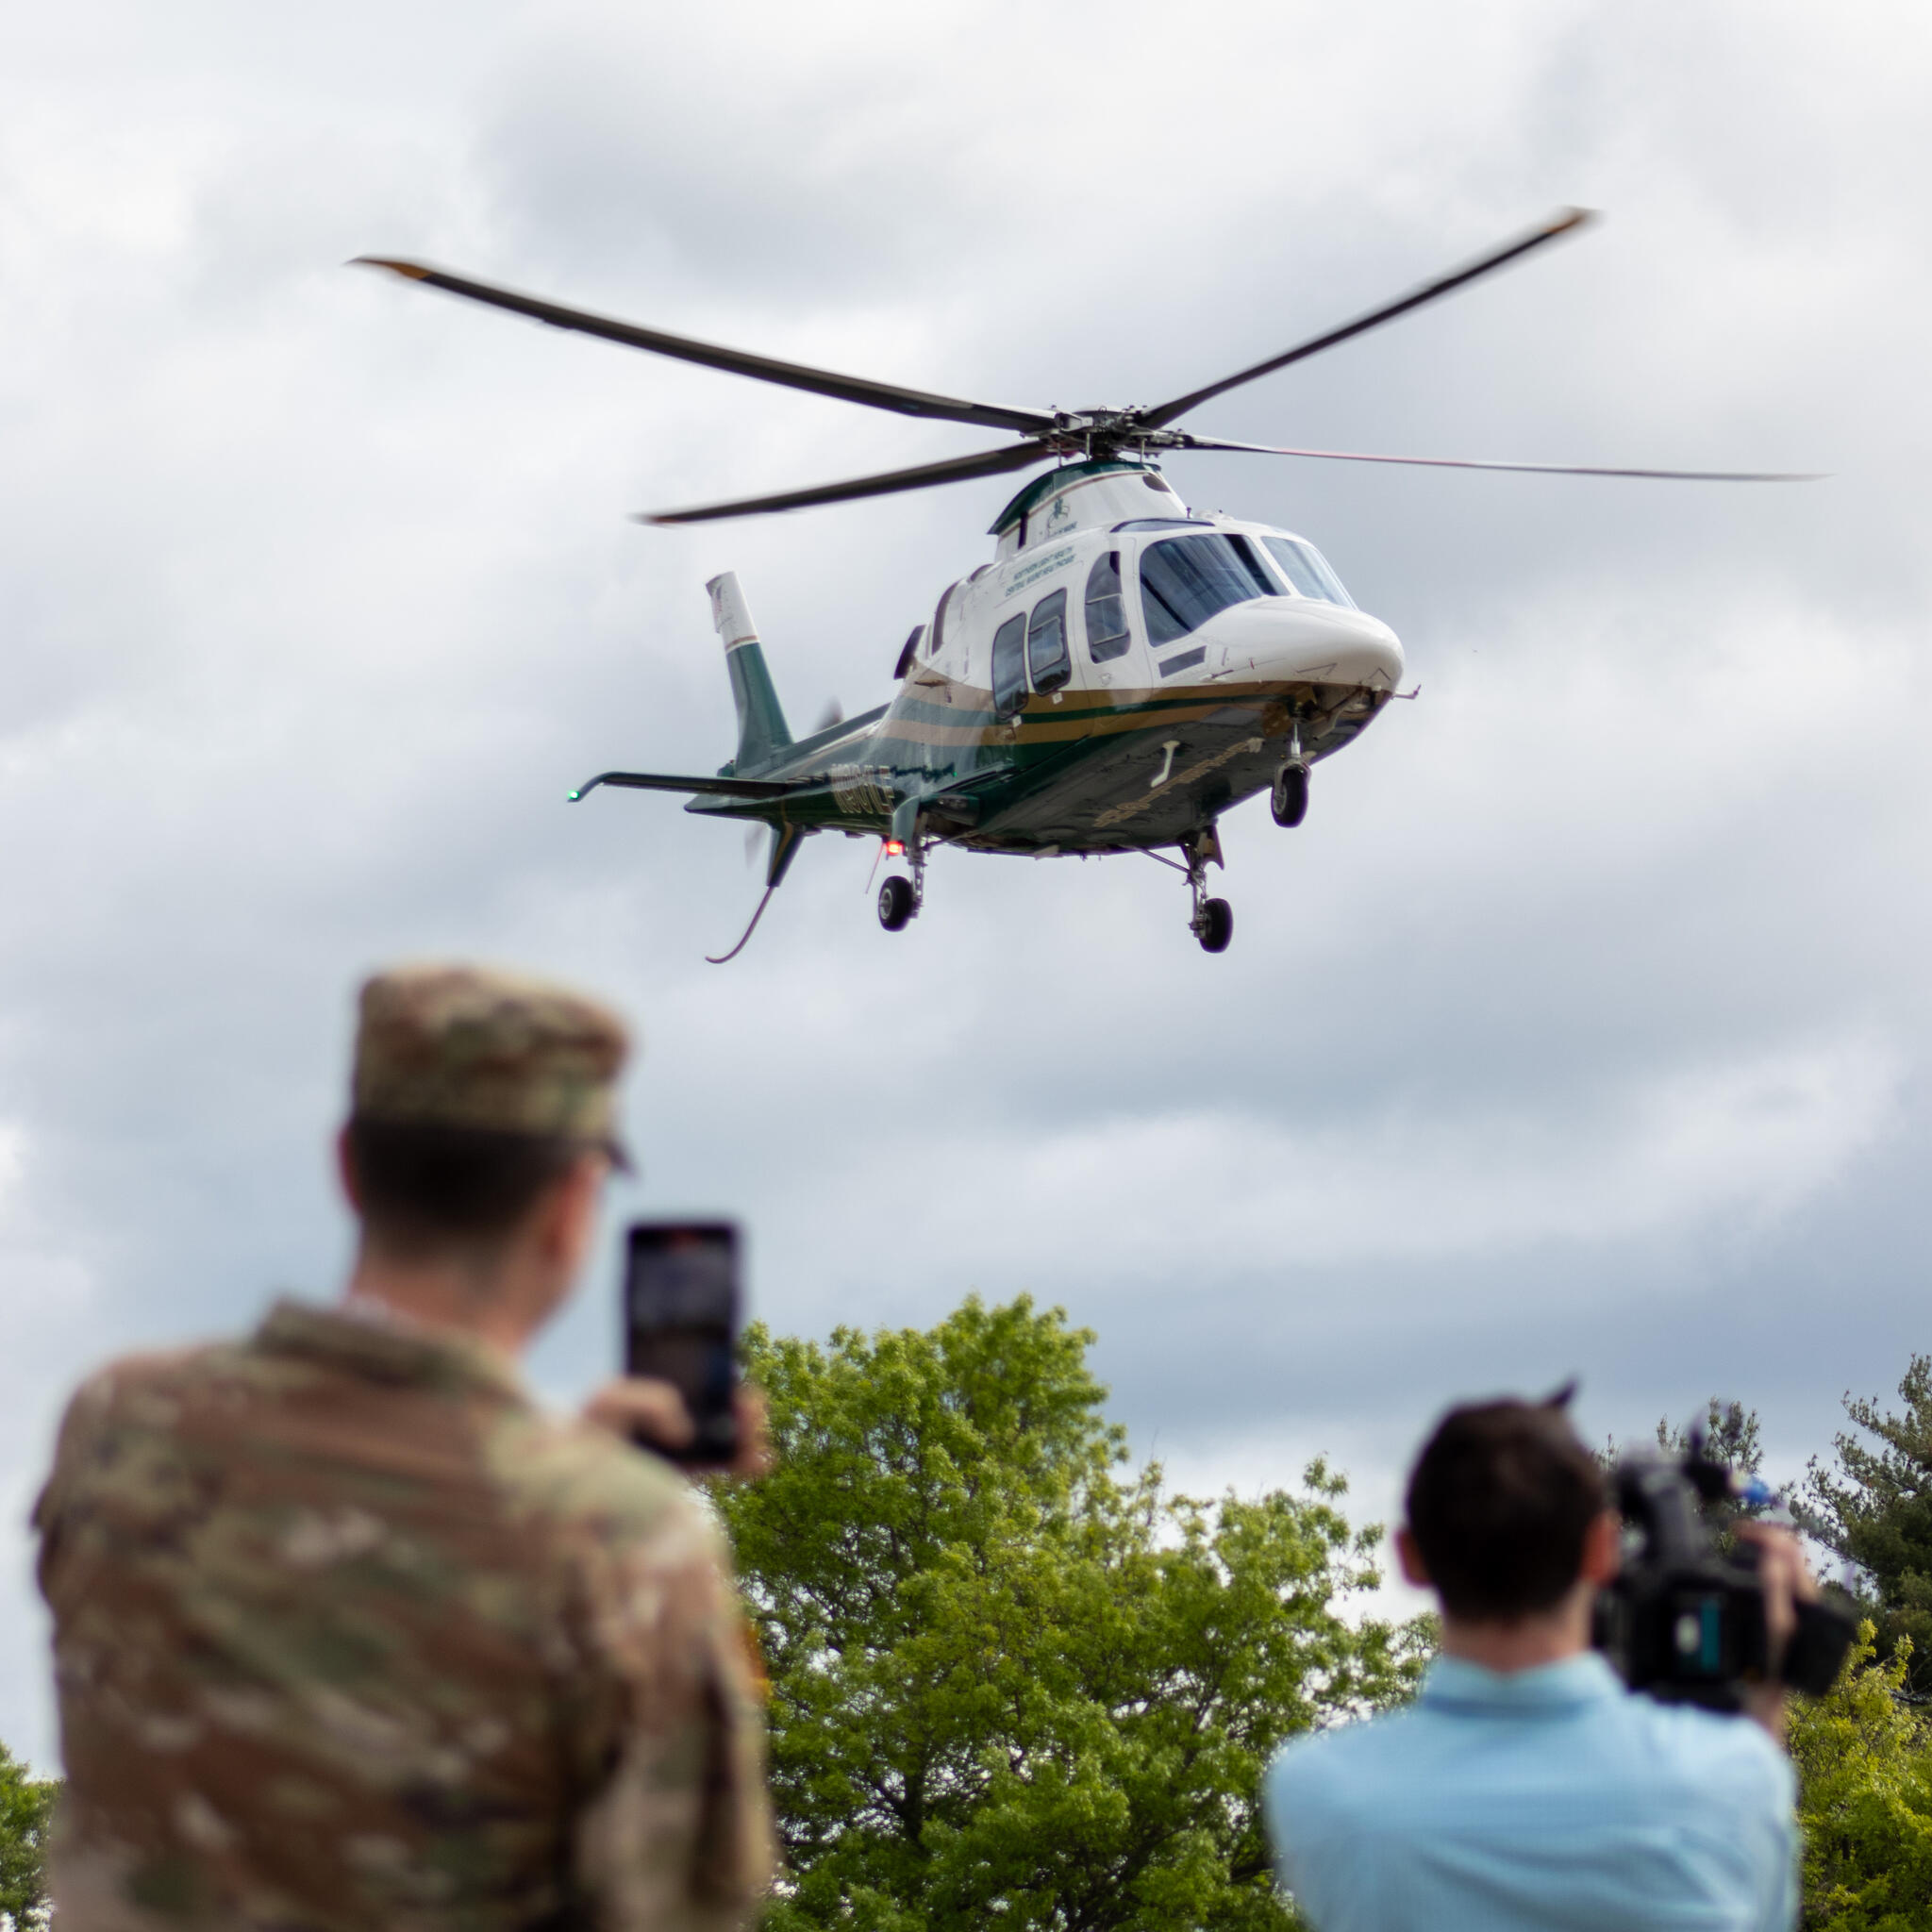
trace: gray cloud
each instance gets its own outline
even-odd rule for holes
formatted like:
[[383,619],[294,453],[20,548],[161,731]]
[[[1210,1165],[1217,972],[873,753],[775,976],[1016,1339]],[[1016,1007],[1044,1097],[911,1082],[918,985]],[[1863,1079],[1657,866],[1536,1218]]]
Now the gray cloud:
[[[158,18],[106,0],[27,23],[0,94],[0,795],[11,887],[0,947],[0,1240],[10,1308],[0,1474],[18,1523],[66,1388],[105,1354],[239,1324],[278,1286],[327,1292],[348,1239],[325,1175],[355,976],[383,957],[446,950],[525,960],[608,989],[641,1015],[650,1045],[630,1106],[647,1176],[611,1213],[724,1206],[750,1221],[758,1307],[781,1326],[931,1319],[967,1291],[1035,1291],[1095,1325],[1123,1416],[1178,1468],[1253,1488],[1333,1447],[1379,1509],[1425,1416],[1455,1392],[1586,1373],[1585,1420],[1625,1436],[1716,1390],[1756,1401],[1787,1469],[1827,1440],[1840,1389],[1889,1389],[1921,1335],[1926,1108],[1924,397],[1915,334],[1929,275],[1907,185],[1924,173],[1925,25],[1899,6],[1823,21],[1795,7],[1239,8],[1203,35],[1149,8],[721,8],[665,21],[608,7],[348,8],[306,21],[206,0]],[[1226,824],[1236,948],[1208,962],[1187,937],[1179,882],[1140,860],[1031,866],[942,856],[919,925],[887,941],[864,898],[869,848],[815,841],[741,961],[704,967],[756,899],[736,836],[654,798],[561,795],[608,763],[706,769],[727,752],[730,710],[700,587],[720,567],[741,572],[794,720],[876,700],[904,631],[985,551],[999,485],[713,530],[641,533],[625,510],[918,460],[974,440],[573,341],[339,268],[362,249],[407,251],[720,340],[973,394],[1067,402],[1145,400],[1244,363],[1402,288],[1571,198],[1608,208],[1602,230],[1461,299],[1213,406],[1198,426],[1270,441],[1540,458],[1833,469],[1829,485],[1732,492],[1188,458],[1173,467],[1187,494],[1305,528],[1403,635],[1424,691],[1320,774],[1309,824],[1284,836],[1252,805]],[[36,1615],[25,1578],[1,1602],[0,1738],[50,1758]],[[610,1357],[608,1265],[539,1355],[541,1382],[566,1396]]]

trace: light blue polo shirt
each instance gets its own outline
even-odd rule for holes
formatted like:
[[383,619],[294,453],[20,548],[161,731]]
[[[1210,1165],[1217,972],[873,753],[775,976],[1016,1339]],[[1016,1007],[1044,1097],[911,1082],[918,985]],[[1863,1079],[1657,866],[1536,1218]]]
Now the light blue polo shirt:
[[1280,1880],[1316,1932],[1787,1932],[1798,1912],[1795,1779],[1790,1762],[1757,1724],[1629,1694],[1606,1660],[1592,1653],[1507,1675],[1444,1656],[1430,1663],[1417,1703],[1394,1713],[1291,1740],[1268,1771],[1263,1797]]

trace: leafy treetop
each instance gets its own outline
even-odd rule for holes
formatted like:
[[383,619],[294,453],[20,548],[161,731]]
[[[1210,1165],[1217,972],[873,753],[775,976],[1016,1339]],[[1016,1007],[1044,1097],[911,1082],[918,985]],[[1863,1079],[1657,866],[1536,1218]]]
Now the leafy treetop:
[[16,1929],[46,1925],[48,1909],[45,1889],[46,1837],[59,1788],[58,1780],[35,1780],[27,1768],[0,1744],[0,1910]]
[[1800,1817],[1804,1844],[1802,1923],[1807,1932],[1905,1932],[1932,1924],[1932,1725],[1902,1694],[1911,1655],[1909,1640],[1902,1640],[1888,1660],[1876,1658],[1874,1625],[1867,1620],[1837,1686],[1824,1699],[1794,1699],[1790,1724],[1790,1748],[1800,1777]]
[[773,1476],[721,1498],[772,1679],[772,1775],[790,1874],[769,1921],[774,1932],[834,1925],[858,1932],[962,1932],[987,1924],[1082,1932],[1167,1932],[1184,1924],[1279,1932],[1294,1921],[1273,1885],[1257,1801],[1261,1771],[1286,1737],[1403,1695],[1417,1667],[1414,1633],[1341,1615],[1342,1599],[1374,1586],[1374,1532],[1354,1533],[1340,1509],[1344,1482],[1316,1463],[1298,1491],[1207,1503],[1167,1493],[1158,1467],[1132,1473],[1085,1357],[1093,1337],[1024,1298],[991,1309],[974,1298],[930,1330],[837,1331],[825,1345],[750,1330],[747,1368],[765,1387],[781,1459]]
[[1915,1354],[1899,1386],[1901,1412],[1881,1411],[1875,1402],[1844,1396],[1844,1408],[1855,1428],[1835,1437],[1838,1470],[1826,1471],[1814,1457],[1809,1467],[1804,1519],[1808,1531],[1864,1575],[1864,1593],[1875,1622],[1878,1655],[1891,1657],[1907,1639],[1912,1646],[1907,1686],[1917,1697],[1932,1696],[1932,1357]]

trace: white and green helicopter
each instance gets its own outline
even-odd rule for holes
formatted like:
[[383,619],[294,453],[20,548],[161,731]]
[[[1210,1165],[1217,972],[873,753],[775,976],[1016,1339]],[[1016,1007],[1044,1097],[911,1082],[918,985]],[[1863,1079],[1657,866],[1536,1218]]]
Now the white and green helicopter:
[[1231,908],[1208,891],[1208,865],[1223,863],[1216,822],[1229,808],[1264,790],[1278,825],[1304,821],[1312,765],[1351,743],[1397,692],[1404,655],[1391,627],[1357,608],[1322,555],[1305,538],[1262,523],[1189,509],[1158,467],[1167,451],[1224,451],[1442,467],[1706,481],[1801,481],[1792,475],[1461,460],[1255,445],[1195,435],[1172,425],[1200,404],[1376,327],[1494,271],[1584,224],[1589,211],[1572,209],[1482,258],[1246,370],[1153,407],[1058,409],[982,404],[796,365],[652,330],[400,259],[362,257],[364,263],[547,324],[722,370],[895,412],[1018,433],[1020,441],[984,452],[855,480],[642,517],[653,525],[689,524],[888,494],[1055,463],[1016,495],[994,522],[995,558],[946,588],[899,652],[892,702],[797,741],[790,734],[743,596],[728,573],[708,586],[738,709],[738,753],[713,777],[606,771],[570,795],[609,785],[689,794],[688,811],[765,824],[771,831],[764,896],[729,959],[743,947],[807,836],[828,829],[878,840],[908,869],[886,877],[876,899],[881,926],[897,932],[921,909],[928,855],[941,846],[1039,858],[1144,852],[1184,874],[1191,899],[1189,925],[1206,951],[1223,952],[1233,934]]

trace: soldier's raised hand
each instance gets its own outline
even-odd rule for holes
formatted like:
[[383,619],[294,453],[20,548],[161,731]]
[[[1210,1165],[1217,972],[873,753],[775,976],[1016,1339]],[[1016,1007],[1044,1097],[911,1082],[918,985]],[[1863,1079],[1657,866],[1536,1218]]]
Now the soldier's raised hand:
[[[581,1411],[583,1420],[643,1445],[654,1446],[673,1456],[691,1441],[694,1427],[679,1390],[672,1383],[655,1377],[613,1377],[591,1394]],[[761,1391],[747,1386],[736,1391],[739,1450],[730,1464],[692,1467],[691,1474],[755,1479],[766,1474],[774,1464],[765,1403]]]

